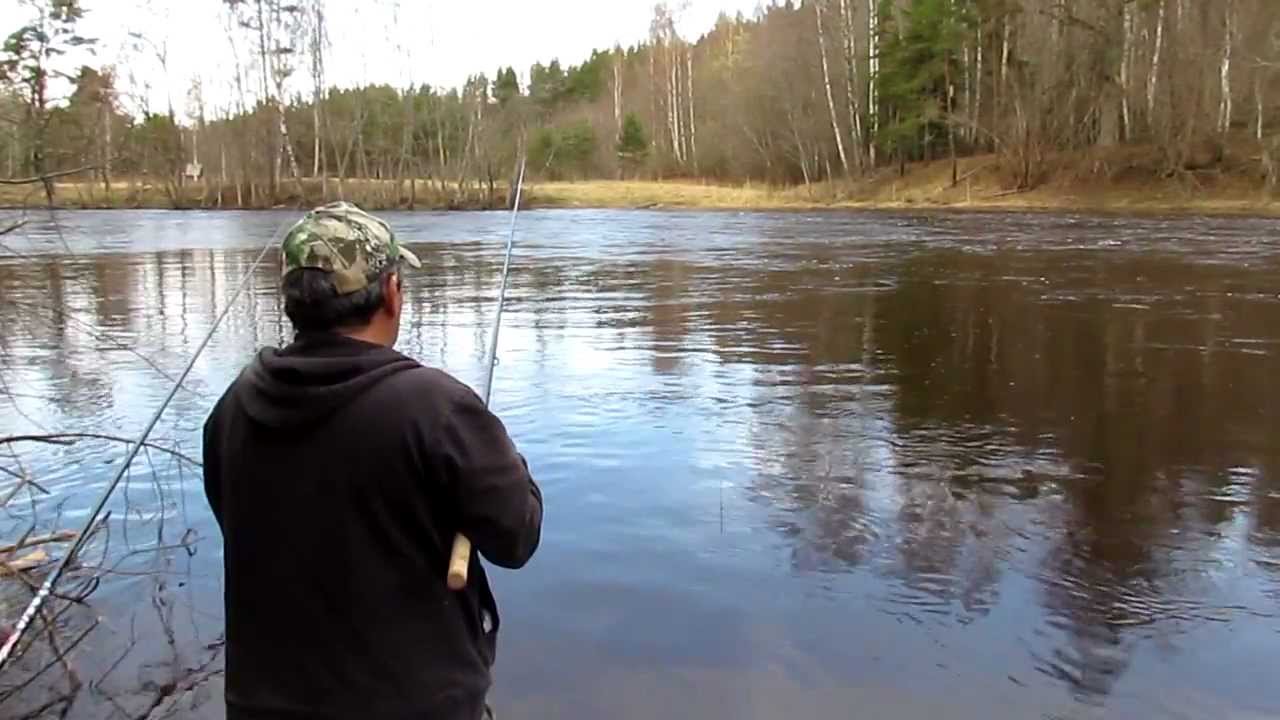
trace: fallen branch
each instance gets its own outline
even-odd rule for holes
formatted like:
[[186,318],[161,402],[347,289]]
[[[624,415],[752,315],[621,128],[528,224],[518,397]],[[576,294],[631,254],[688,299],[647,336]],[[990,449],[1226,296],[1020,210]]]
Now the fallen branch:
[[0,578],[10,575],[16,575],[38,567],[51,561],[50,557],[45,551],[38,549],[23,556],[10,561],[0,561]]
[[78,536],[77,532],[68,530],[64,530],[46,535],[38,536],[15,543],[6,545],[0,545],[0,554],[7,554],[27,548],[50,543],[68,542],[73,540]]
[[1031,188],[1016,188],[1016,189],[998,192],[985,196],[991,198],[997,198],[1010,196],[1019,194],[1023,194],[1031,191]]
[[25,185],[39,183],[66,176],[82,173],[87,171],[96,170],[97,166],[84,166],[75,169],[67,170],[26,178],[4,179],[0,179],[0,185]]
[[970,170],[957,178],[957,185],[978,173],[992,166],[993,163],[984,163]]
[[0,228],[0,237],[14,232],[28,224],[28,220],[24,219],[3,228]]
[[[131,445],[135,443],[135,439],[96,433],[56,433],[41,435],[24,435],[0,437],[0,445],[29,442],[62,445],[72,445],[76,440],[89,439],[98,439],[123,443]],[[202,463],[179,451],[149,442],[143,442],[143,447],[152,449],[165,453],[197,467],[202,467]]]

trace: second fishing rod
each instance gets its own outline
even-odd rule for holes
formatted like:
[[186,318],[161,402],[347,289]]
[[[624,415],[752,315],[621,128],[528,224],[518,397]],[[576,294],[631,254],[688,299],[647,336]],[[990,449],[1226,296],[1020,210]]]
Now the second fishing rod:
[[[487,407],[490,402],[494,373],[497,361],[496,352],[504,307],[525,173],[526,160],[522,158],[520,163],[511,213],[510,227],[506,246],[495,315],[485,358],[485,379],[482,387],[481,398]],[[464,534],[459,533],[454,537],[447,573],[447,583],[449,588],[456,591],[463,589],[467,583],[472,550],[472,543]]]

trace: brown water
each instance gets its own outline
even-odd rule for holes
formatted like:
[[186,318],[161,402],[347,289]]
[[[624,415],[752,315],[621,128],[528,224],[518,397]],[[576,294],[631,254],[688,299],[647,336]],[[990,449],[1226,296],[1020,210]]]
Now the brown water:
[[[547,494],[543,547],[525,571],[494,573],[504,619],[495,697],[501,716],[527,718],[1280,718],[1280,621],[1280,233],[1272,221],[1061,216],[538,211],[523,214],[493,398]],[[157,404],[186,360],[266,238],[293,213],[73,212],[31,227],[0,252],[1,433],[79,430],[136,434]],[[220,628],[219,537],[206,512],[197,472],[157,455],[141,463],[114,502],[108,556],[145,569],[108,575],[90,602],[103,618],[75,662],[84,682],[71,716],[131,714],[213,657]],[[507,219],[504,214],[388,214],[429,268],[408,280],[409,302],[401,350],[478,383]],[[272,262],[258,271],[155,433],[198,457],[198,429],[208,408],[256,347],[286,341]],[[0,446],[0,467],[19,462],[53,494],[9,503],[0,530],[74,525],[122,458],[120,445],[86,441],[70,447],[22,444],[16,461]],[[198,700],[216,706],[216,682]]]

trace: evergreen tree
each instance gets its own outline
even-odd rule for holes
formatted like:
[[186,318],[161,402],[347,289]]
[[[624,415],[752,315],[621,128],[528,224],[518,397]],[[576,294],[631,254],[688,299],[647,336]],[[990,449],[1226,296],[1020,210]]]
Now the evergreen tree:
[[616,148],[617,154],[623,165],[633,173],[647,157],[649,150],[649,140],[640,119],[633,111],[625,116],[621,135]]
[[881,110],[884,114],[876,140],[886,153],[896,156],[899,161],[930,158],[937,145],[950,137],[954,97],[954,78],[959,76],[958,57],[971,21],[965,0],[913,0],[908,8],[900,13],[894,12],[891,0],[882,0],[878,33],[881,56],[880,90]]
[[[5,40],[0,53],[0,82],[17,89],[24,105],[23,141],[28,166],[35,175],[45,175],[47,162],[46,141],[50,113],[49,80],[53,77],[70,77],[56,69],[57,59],[73,48],[93,44],[93,40],[80,36],[75,29],[85,13],[77,0],[25,0],[24,4],[33,11],[34,20],[12,32]],[[44,184],[48,202],[53,200],[53,183],[47,180]]]
[[513,68],[499,69],[493,84],[493,96],[502,106],[506,106],[509,101],[522,95],[518,78]]

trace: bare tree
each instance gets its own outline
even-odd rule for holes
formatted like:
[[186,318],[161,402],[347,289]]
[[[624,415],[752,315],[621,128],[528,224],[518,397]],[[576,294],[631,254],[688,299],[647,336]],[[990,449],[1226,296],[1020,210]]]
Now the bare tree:
[[826,41],[823,20],[823,0],[813,0],[813,5],[817,32],[818,48],[821,64],[825,94],[838,155],[844,174],[848,176],[850,169],[844,145],[843,132],[840,126],[832,91],[830,74],[826,51]]

